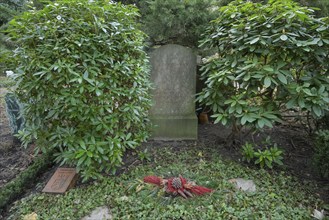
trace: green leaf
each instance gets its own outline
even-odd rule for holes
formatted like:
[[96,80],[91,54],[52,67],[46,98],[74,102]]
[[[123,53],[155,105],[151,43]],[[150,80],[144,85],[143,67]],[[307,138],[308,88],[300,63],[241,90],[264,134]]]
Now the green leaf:
[[214,120],[214,124],[216,124],[222,120],[223,116],[222,114],[218,114],[215,121]]
[[312,109],[314,113],[317,117],[320,117],[322,115],[322,111],[320,107],[316,105],[312,106]]
[[305,103],[303,98],[301,97],[299,97],[298,100],[298,104],[300,108],[305,108]]
[[240,114],[242,113],[242,109],[241,105],[237,105],[236,108],[235,112],[236,111],[239,115]]
[[280,82],[284,84],[287,84],[287,79],[283,74],[279,73],[277,75]]
[[251,45],[257,43],[260,39],[260,37],[257,37],[252,40],[250,42]]
[[271,122],[272,121],[267,120],[269,119],[264,118],[262,119],[264,123],[264,125],[266,125],[268,127],[272,128],[273,126]]
[[269,160],[265,160],[266,165],[268,168],[272,168],[272,162]]
[[93,157],[93,153],[89,151],[85,152],[88,154],[86,155],[90,158]]
[[263,69],[269,72],[274,72],[274,69],[272,67],[268,66],[264,66]]
[[77,167],[80,167],[84,162],[86,158],[87,157],[80,157],[80,158],[77,162]]
[[241,116],[241,121],[240,119],[241,125],[245,125],[247,121],[248,117],[248,116],[246,113],[245,116],[244,114],[242,118]]
[[96,95],[98,96],[102,95],[102,91],[98,89],[96,89]]
[[287,102],[286,106],[288,109],[292,109],[297,103],[297,98],[293,98],[291,99]]
[[84,141],[83,140],[79,140],[79,143],[82,149],[86,150],[86,146]]
[[49,111],[49,112],[45,118],[47,118],[45,119],[51,118],[55,115],[56,111],[57,110],[53,110]]
[[104,149],[102,147],[98,146],[97,147],[98,152],[101,152],[99,153],[104,154]]
[[265,124],[265,123],[264,119],[259,119],[257,122],[257,126],[258,124],[259,128],[263,128]]
[[265,77],[264,81],[264,85],[266,88],[271,86],[271,78],[269,77]]
[[77,159],[80,158],[84,155],[85,155],[85,151],[80,151],[76,154],[75,158]]
[[226,125],[228,121],[226,117],[225,119],[224,116],[221,121],[221,123],[225,126]]

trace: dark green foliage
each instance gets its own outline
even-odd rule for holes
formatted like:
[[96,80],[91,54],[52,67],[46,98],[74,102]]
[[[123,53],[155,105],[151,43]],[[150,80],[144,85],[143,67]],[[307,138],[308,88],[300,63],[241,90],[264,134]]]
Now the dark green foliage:
[[17,96],[24,105],[24,114],[26,122],[26,129],[19,135],[25,145],[35,138],[37,142],[38,149],[46,152],[52,149],[59,151],[56,155],[56,161],[74,165],[79,169],[85,179],[101,177],[101,172],[115,171],[116,167],[121,166],[123,153],[129,148],[135,148],[148,137],[148,110],[150,106],[150,86],[146,54],[143,50],[144,33],[137,29],[135,20],[138,13],[135,7],[101,1],[90,2],[86,0],[63,0],[49,5],[42,10],[26,13],[10,22],[9,31],[12,37],[20,46],[15,52],[14,56],[17,63],[18,83]]
[[239,133],[241,126],[248,125],[258,128],[271,127],[274,122],[280,121],[282,108],[299,111],[309,112],[314,118],[323,116],[328,107],[329,101],[328,95],[329,87],[329,81],[327,77],[329,70],[328,56],[329,50],[329,18],[318,19],[313,17],[313,12],[310,8],[302,7],[291,1],[277,0],[265,4],[240,1],[235,1],[227,6],[220,9],[220,15],[207,30],[202,45],[207,48],[217,49],[218,53],[214,56],[208,59],[202,69],[203,73],[202,77],[206,80],[206,86],[198,97],[198,101],[211,108],[214,113],[213,117],[224,125],[229,123],[233,125],[233,132]]
[[317,131],[316,138],[315,147],[315,151],[313,156],[313,160],[314,164],[321,176],[325,178],[329,178],[329,130],[322,130],[318,132]]
[[215,18],[215,14],[213,9],[214,5],[212,0],[190,0],[186,1],[168,0],[165,1],[161,0],[143,0],[138,3],[142,14],[141,22],[145,31],[149,36],[152,43],[155,44],[161,44],[175,43],[196,48],[201,35],[205,30],[205,28],[209,21]]
[[[316,16],[320,17],[324,17],[329,16],[329,1],[327,0],[293,0],[296,2],[300,3],[301,5],[310,7],[317,8],[315,12]],[[233,1],[234,0],[222,0],[220,1],[221,5],[226,5]],[[267,3],[269,1],[267,0],[251,0],[251,2],[263,2]]]
[[1,0],[0,3],[0,75],[4,75],[4,71],[9,69],[9,65],[5,65],[6,60],[6,56],[10,49],[13,49],[13,44],[8,39],[6,35],[2,33],[6,26],[7,22],[8,22],[15,16],[22,12],[26,8],[25,6],[26,1],[24,0]]
[[0,213],[2,212],[5,207],[10,205],[12,201],[18,198],[18,197],[22,195],[29,185],[30,186],[35,182],[38,175],[43,172],[50,166],[52,159],[51,155],[50,154],[46,154],[39,157],[27,168],[23,171],[14,179],[10,182],[3,186],[0,191]]
[[21,112],[22,106],[19,102],[16,97],[13,93],[7,93],[5,96],[6,109],[10,124],[13,134],[17,134],[19,130],[23,129],[24,124],[24,120],[22,116],[21,118]]
[[302,4],[307,6],[314,7],[318,8],[320,10],[316,10],[316,15],[320,17],[322,17],[329,16],[329,1],[327,0],[295,0],[298,2]]
[[19,14],[22,10],[23,12],[26,2],[26,0],[2,0],[0,3],[0,26],[1,26],[11,20],[14,16]]
[[120,2],[124,4],[134,4],[138,5],[140,1],[138,0],[117,0],[114,2]]

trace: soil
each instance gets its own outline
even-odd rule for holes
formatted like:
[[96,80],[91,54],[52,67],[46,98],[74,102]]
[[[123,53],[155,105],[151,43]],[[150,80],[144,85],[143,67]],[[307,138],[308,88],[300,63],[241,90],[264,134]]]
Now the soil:
[[[311,181],[317,185],[317,193],[319,197],[327,203],[329,203],[329,180],[321,179],[312,165],[311,157],[313,153],[313,141],[306,131],[302,126],[292,125],[278,125],[271,129],[264,129],[261,133],[251,134],[241,140],[243,143],[247,141],[251,143],[261,143],[269,135],[272,143],[277,143],[278,147],[284,150],[284,166],[279,168],[274,168],[277,170],[282,170],[298,178],[300,182]],[[240,148],[225,145],[227,136],[230,134],[230,129],[217,124],[210,124],[199,125],[199,134],[198,141],[150,141],[144,144],[144,147],[172,147],[178,150],[194,147],[201,148],[214,148],[219,151],[223,159],[232,160],[252,168],[258,169],[257,167],[241,161]],[[14,141],[5,142],[11,138],[6,139],[0,132],[2,145],[6,147],[0,149],[0,188],[12,179],[29,165],[33,159],[31,149],[23,149]],[[43,189],[39,186],[45,184],[49,179],[57,167],[53,167],[51,170],[45,171],[44,175],[39,180],[39,184],[31,191],[39,191]],[[126,157],[126,165],[119,173],[123,172],[130,167],[134,166],[140,162],[135,159],[137,157]],[[1,133],[4,127],[3,122],[0,126]],[[8,148],[8,144],[12,145]]]
[[31,163],[33,159],[33,153],[31,149],[22,149],[22,148],[18,143],[11,146],[11,147],[6,150],[0,149],[0,188],[12,179],[16,177],[19,173],[27,168]]

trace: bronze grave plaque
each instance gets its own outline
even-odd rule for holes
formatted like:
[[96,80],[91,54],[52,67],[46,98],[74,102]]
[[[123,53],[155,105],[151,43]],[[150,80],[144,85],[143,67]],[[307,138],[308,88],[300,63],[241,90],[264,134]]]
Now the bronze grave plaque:
[[63,193],[74,186],[76,182],[77,178],[77,173],[75,168],[58,168],[53,175],[46,185],[42,192],[51,193]]

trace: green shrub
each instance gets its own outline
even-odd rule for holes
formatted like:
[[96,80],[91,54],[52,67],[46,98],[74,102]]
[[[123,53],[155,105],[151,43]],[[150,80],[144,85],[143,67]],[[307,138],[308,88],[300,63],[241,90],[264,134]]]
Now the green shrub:
[[153,44],[160,44],[177,43],[185,46],[196,47],[201,36],[210,20],[215,19],[215,12],[211,9],[214,7],[213,0],[183,0],[185,1],[169,0],[164,1],[162,0],[143,0],[138,3],[140,7],[142,16],[141,21],[145,32],[149,35],[150,39]]
[[329,130],[322,130],[318,132],[317,131],[316,138],[315,147],[315,151],[313,156],[313,160],[314,164],[318,171],[321,176],[325,178],[329,178]]
[[38,149],[46,152],[53,149],[59,151],[56,155],[56,161],[76,166],[78,170],[82,172],[84,179],[101,177],[100,172],[114,171],[122,162],[122,156],[126,149],[136,147],[148,137],[148,121],[147,116],[150,105],[150,86],[146,54],[143,50],[143,42],[145,34],[136,28],[135,20],[138,13],[136,8],[106,1],[70,0],[63,0],[49,5],[42,10],[25,13],[11,22],[8,31],[20,47],[16,49],[14,55],[18,68],[16,69],[18,85],[16,92],[21,102],[25,104],[24,111],[26,123],[26,128],[19,136],[25,145],[33,139],[37,142]]
[[217,50],[217,54],[205,60],[202,77],[206,82],[206,86],[197,98],[200,103],[211,107],[216,123],[229,124],[233,125],[233,132],[238,133],[243,125],[247,125],[261,129],[265,126],[271,127],[274,122],[280,121],[281,115],[280,110],[284,108],[307,112],[315,118],[323,116],[328,107],[329,101],[328,95],[329,83],[327,76],[329,69],[328,57],[329,51],[329,18],[315,18],[312,10],[306,7],[302,7],[290,0],[271,0],[268,4],[254,3],[247,1],[235,1],[220,9],[220,14],[208,29],[200,46]]

